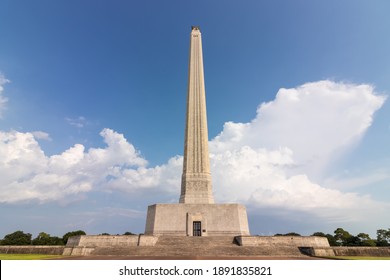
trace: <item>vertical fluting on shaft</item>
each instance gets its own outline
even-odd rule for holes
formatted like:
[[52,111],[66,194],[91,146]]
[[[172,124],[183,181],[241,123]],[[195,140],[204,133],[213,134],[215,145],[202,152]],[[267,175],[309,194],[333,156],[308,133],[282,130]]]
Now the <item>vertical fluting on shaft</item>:
[[206,106],[204,78],[201,34],[198,27],[193,26],[191,31],[190,44],[188,83],[186,123],[184,153],[183,172],[182,177],[180,203],[214,203],[212,192],[212,187],[210,169],[208,146],[208,136]]

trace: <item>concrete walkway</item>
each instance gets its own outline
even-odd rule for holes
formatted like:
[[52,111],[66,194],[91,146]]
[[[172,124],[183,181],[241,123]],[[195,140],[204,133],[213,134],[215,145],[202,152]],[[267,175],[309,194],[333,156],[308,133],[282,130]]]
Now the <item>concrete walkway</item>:
[[109,255],[93,255],[89,256],[79,256],[59,258],[55,260],[323,260],[322,258],[318,258],[306,256],[298,256],[300,257],[292,256],[223,256],[219,257],[215,256],[171,256],[173,257],[165,256],[131,256]]

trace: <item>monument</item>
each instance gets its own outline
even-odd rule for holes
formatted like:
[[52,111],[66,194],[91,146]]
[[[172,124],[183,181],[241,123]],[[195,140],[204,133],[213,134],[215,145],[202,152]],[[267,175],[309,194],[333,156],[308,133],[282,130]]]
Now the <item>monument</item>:
[[215,204],[212,191],[212,184],[208,146],[208,137],[205,90],[201,33],[199,27],[193,25],[190,37],[190,48],[188,74],[187,105],[183,168],[179,204],[156,204],[148,206],[145,234],[159,236],[163,235],[184,236],[226,236],[249,235],[249,230],[246,210],[243,205],[235,204]]
[[173,204],[155,204],[148,207],[145,230],[145,234],[135,235],[93,235],[73,236],[69,238],[66,246],[63,250],[63,255],[76,256],[100,255],[144,257],[149,256],[242,256],[284,256],[301,257],[305,254],[312,256],[335,256],[335,251],[330,247],[326,237],[310,236],[250,236],[246,210],[244,206],[239,204],[218,204],[214,202],[209,157],[205,91],[203,65],[201,33],[199,27],[193,26],[190,37],[190,45],[187,104],[182,181],[179,203]]

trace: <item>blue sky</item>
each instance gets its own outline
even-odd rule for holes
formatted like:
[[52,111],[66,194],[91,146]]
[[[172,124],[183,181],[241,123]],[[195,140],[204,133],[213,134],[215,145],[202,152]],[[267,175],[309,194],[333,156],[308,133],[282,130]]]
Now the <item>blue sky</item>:
[[0,187],[0,236],[20,229],[35,235],[41,231],[60,236],[69,231],[82,229],[91,234],[103,233],[143,232],[148,204],[178,202],[183,145],[190,25],[200,25],[202,35],[212,173],[216,202],[238,202],[247,205],[251,234],[270,234],[295,231],[305,235],[318,231],[331,232],[340,226],[354,233],[366,232],[375,237],[376,228],[389,228],[390,190],[390,109],[387,98],[390,90],[390,20],[387,14],[390,8],[388,1],[175,1],[14,1],[2,0],[0,6]]

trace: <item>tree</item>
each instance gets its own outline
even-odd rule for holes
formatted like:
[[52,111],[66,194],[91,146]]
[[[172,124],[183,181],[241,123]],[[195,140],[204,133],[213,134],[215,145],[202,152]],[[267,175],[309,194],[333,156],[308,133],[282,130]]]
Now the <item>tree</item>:
[[86,235],[86,233],[84,231],[80,230],[76,231],[74,231],[66,233],[63,237],[62,239],[64,244],[66,244],[69,238],[69,237],[74,236]]
[[9,234],[5,236],[1,243],[1,245],[31,245],[31,241],[32,235],[29,233],[25,233],[22,231],[16,231],[16,232]]
[[278,233],[273,236],[302,236],[300,234],[293,232],[289,232],[291,233],[281,234]]
[[322,232],[316,232],[311,235],[313,236],[326,237],[326,234]]
[[337,244],[337,245],[342,246],[347,246],[348,243],[350,243],[350,240],[352,236],[350,233],[342,228],[337,228],[334,232],[334,237]]
[[61,245],[65,245],[62,238],[55,236],[51,237],[50,236],[50,240],[49,244],[46,245],[56,245],[60,246]]
[[47,245],[48,242],[49,244],[50,236],[50,235],[44,232],[40,232],[36,238],[32,240],[32,244],[35,245]]
[[134,233],[130,232],[126,232],[122,235],[136,235]]
[[390,246],[390,227],[388,230],[382,229],[377,230],[377,243],[376,241],[377,246]]
[[338,244],[334,236],[330,234],[326,234],[326,236],[328,240],[330,246],[338,246]]
[[284,234],[284,236],[302,236],[300,234],[293,232],[288,233]]
[[373,247],[371,246],[376,246],[376,242],[370,238],[369,234],[363,233],[359,233],[357,236],[358,239],[359,237],[359,245],[362,246],[368,246]]
[[349,235],[351,236],[347,238],[343,245],[344,246],[362,246],[359,237],[351,235]]
[[338,242],[337,244],[335,237],[334,236],[330,234],[326,234],[322,232],[316,232],[311,235],[313,236],[326,237],[328,240],[330,246],[338,246]]
[[56,237],[55,236],[53,237],[48,234],[44,232],[42,232],[38,234],[38,236],[34,239],[32,240],[32,244],[35,245],[64,245],[62,238]]
[[99,235],[109,236],[111,234],[107,233],[103,233]]

